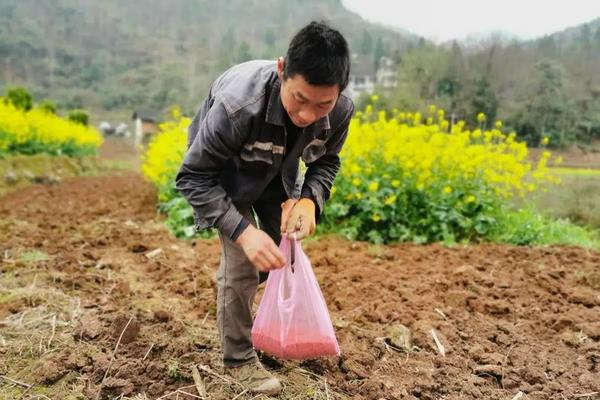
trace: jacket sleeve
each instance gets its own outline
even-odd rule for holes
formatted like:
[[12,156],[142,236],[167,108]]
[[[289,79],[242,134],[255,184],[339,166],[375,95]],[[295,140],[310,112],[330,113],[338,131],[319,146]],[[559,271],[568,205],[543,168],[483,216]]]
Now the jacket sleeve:
[[189,135],[194,138],[187,151],[176,179],[176,187],[192,207],[196,217],[196,229],[200,230],[215,227],[223,234],[231,237],[243,218],[223,188],[220,184],[220,174],[226,162],[239,152],[246,138],[240,131],[228,114],[224,105],[220,100],[216,99],[202,120],[196,117],[189,129]]
[[312,199],[315,203],[317,207],[316,213],[318,218],[323,212],[325,202],[330,196],[330,192],[337,174],[340,167],[340,161],[339,154],[347,137],[349,125],[354,111],[354,106],[351,104],[342,122],[327,142],[325,154],[309,164],[307,164],[307,168],[302,189],[302,197],[306,197]]

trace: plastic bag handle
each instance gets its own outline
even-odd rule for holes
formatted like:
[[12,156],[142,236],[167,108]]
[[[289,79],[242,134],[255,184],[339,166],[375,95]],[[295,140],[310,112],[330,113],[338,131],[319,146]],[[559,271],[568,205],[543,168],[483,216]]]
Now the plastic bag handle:
[[[279,287],[278,296],[282,304],[293,304],[291,301],[296,291],[295,286],[295,277],[296,253],[296,249],[299,244],[294,234],[288,235],[286,234],[284,239],[289,240],[289,245],[290,257],[287,258],[287,262],[285,266],[282,270],[282,281]],[[288,285],[289,291],[289,295],[286,299],[283,292],[287,282],[291,284]],[[291,272],[288,276],[288,267]]]
[[295,256],[296,242],[297,242],[295,233],[291,233],[291,237],[288,237],[289,243],[289,247],[290,253],[289,262],[292,273],[294,273],[295,263]]

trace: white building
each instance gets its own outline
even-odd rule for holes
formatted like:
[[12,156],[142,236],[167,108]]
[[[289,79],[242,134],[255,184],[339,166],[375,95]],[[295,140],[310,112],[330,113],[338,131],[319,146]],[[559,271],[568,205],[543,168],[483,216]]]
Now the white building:
[[372,61],[363,59],[358,61],[354,54],[351,66],[351,71],[349,79],[349,83],[346,92],[353,99],[357,99],[362,93],[373,94],[376,90],[388,90],[397,87],[397,69],[395,64],[390,58],[384,57],[380,58],[379,66],[376,71]]

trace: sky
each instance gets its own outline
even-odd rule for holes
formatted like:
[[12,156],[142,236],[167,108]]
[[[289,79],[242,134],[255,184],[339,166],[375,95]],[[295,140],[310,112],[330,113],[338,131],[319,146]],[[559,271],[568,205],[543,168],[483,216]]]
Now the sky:
[[522,39],[530,39],[538,37],[593,20],[600,17],[600,0],[446,0],[341,0],[345,6],[369,21],[399,27],[437,42],[441,42],[453,39],[463,39],[470,35],[496,31],[500,31],[513,34]]

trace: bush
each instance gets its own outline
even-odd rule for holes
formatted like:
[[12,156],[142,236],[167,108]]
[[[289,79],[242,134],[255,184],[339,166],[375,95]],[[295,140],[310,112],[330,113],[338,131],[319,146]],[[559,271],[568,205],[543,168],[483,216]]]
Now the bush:
[[49,100],[43,100],[37,107],[37,108],[46,112],[50,114],[56,114],[56,104],[53,102]]
[[27,112],[14,106],[11,102],[0,101],[0,153],[11,153],[30,154],[45,153],[58,155],[62,154],[74,156],[93,154],[103,141],[99,132],[94,128],[83,126],[77,123],[61,118],[42,109],[34,108]]
[[21,110],[25,111],[29,111],[32,107],[32,97],[29,92],[25,88],[21,87],[12,87],[7,90],[6,98],[12,105]]
[[[586,231],[563,222],[540,218],[534,211],[512,211],[508,205],[512,197],[537,191],[545,185],[558,181],[545,166],[552,155],[546,151],[534,166],[527,161],[528,150],[525,144],[516,142],[514,133],[507,135],[502,133],[499,121],[492,130],[465,130],[462,121],[451,128],[442,111],[431,108],[428,116],[397,112],[389,118],[367,106],[366,112],[358,112],[351,122],[349,137],[342,152],[342,166],[326,208],[320,231],[340,233],[352,239],[368,240],[376,243],[400,241],[426,242],[439,241],[447,242],[493,240],[519,244],[547,243],[567,240],[568,234],[577,233],[579,239],[586,237]],[[172,121],[160,125],[160,131],[151,141],[143,158],[142,173],[159,188],[160,210],[167,215],[167,224],[177,237],[196,236],[192,209],[174,188],[174,179],[184,157],[189,119],[184,117],[175,109]],[[215,233],[209,230],[201,236],[210,236]]]
[[[467,241],[489,237],[496,220],[495,211],[515,195],[523,195],[555,180],[546,167],[550,154],[546,152],[537,165],[531,166],[526,159],[528,152],[525,144],[516,142],[514,133],[507,135],[502,132],[500,122],[491,130],[466,130],[462,121],[452,127],[444,117],[444,111],[431,106],[428,115],[397,112],[388,118],[384,112],[376,112],[370,106],[363,112],[358,112],[351,124],[349,137],[341,154],[342,166],[330,200],[326,207],[325,222],[332,230],[341,227],[342,233],[351,238],[376,242],[409,241],[419,242],[448,241]],[[486,116],[480,115],[479,119],[484,120]]]
[[159,125],[159,132],[151,140],[143,157],[142,171],[146,178],[152,182],[158,188],[159,210],[167,216],[167,225],[177,237],[189,238],[198,236],[207,237],[215,235],[213,231],[208,231],[197,233],[194,226],[193,210],[175,189],[174,184],[176,174],[183,160],[186,148],[187,138],[187,128],[192,120],[182,115],[178,107],[171,109],[172,120]]
[[86,126],[88,125],[89,117],[88,113],[86,111],[82,110],[72,110],[68,115],[68,119],[73,122]]

